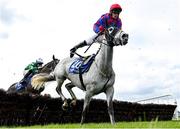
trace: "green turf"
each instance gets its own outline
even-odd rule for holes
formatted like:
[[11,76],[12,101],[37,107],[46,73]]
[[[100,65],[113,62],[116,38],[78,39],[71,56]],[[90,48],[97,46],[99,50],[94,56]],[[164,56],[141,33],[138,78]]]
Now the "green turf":
[[118,122],[114,125],[112,125],[109,123],[90,123],[81,125],[79,124],[51,124],[42,126],[38,125],[33,126],[15,127],[0,127],[1,128],[8,128],[19,129],[17,128],[22,129],[34,129],[32,128],[36,129],[43,128],[47,129],[60,128],[180,128],[180,121],[153,121],[151,122]]

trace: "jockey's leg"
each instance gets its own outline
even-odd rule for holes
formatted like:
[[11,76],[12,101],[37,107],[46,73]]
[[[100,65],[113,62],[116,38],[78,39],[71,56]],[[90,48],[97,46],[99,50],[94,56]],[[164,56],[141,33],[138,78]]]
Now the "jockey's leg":
[[72,98],[71,105],[73,106],[77,105],[76,104],[77,99],[73,91],[72,90],[73,86],[74,87],[76,86],[71,83],[67,83],[65,86],[68,91],[70,94]]
[[94,41],[95,43],[95,41],[98,37],[100,35],[97,34],[92,35],[89,39],[88,37],[86,40],[87,45],[91,45]]
[[77,45],[73,47],[70,51],[70,57],[72,58],[74,56],[74,52],[79,48],[83,47],[87,45],[91,45],[94,41],[95,42],[96,39],[98,38],[99,34],[92,34],[94,35],[89,38],[86,39],[88,40],[83,40],[85,41],[81,42]]
[[30,71],[28,71],[24,76],[23,78],[19,83],[23,84],[24,83],[28,83],[28,77],[33,73]]
[[30,71],[26,73],[21,81],[18,82],[16,86],[17,91],[20,91],[25,89],[28,85],[31,79],[34,74]]
[[70,50],[70,57],[72,58],[74,56],[74,52],[79,48],[83,47],[87,45],[87,42],[84,40],[85,41],[81,42],[75,46],[71,49]]
[[29,72],[28,72],[20,82],[25,83],[26,83],[25,88],[27,86],[34,74],[35,73]]
[[74,56],[74,52],[79,48],[83,47],[87,45],[91,45],[94,41],[94,40],[98,38],[99,35],[97,34],[93,34],[93,36],[92,36],[89,38],[88,38],[85,40],[81,42],[75,46],[70,50],[70,57],[73,57]]

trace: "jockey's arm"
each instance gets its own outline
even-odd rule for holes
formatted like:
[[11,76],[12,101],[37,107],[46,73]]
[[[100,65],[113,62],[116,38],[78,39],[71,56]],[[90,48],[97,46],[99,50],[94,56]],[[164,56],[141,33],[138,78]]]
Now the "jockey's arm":
[[30,64],[24,69],[23,74],[24,77],[32,68],[32,65]]
[[102,27],[104,27],[105,30],[105,26],[106,22],[105,24],[106,19],[104,15],[103,17],[99,18],[97,22],[94,24],[93,28],[94,32],[98,34],[101,30],[99,29]]
[[31,65],[25,69],[25,73],[31,72],[32,73],[37,73],[38,71],[38,67],[36,67]]

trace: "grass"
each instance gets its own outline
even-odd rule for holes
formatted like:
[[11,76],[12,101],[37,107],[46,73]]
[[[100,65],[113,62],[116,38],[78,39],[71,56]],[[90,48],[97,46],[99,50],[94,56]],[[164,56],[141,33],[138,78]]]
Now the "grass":
[[40,129],[38,128],[48,129],[65,128],[83,128],[81,129],[86,128],[137,128],[135,129],[140,128],[180,128],[180,121],[153,121],[149,122],[118,122],[114,125],[112,125],[109,123],[89,123],[81,125],[79,124],[56,124],[42,125],[44,126],[39,125],[31,126],[27,126],[19,127],[21,126],[15,127],[0,127],[1,128],[8,129],[6,128],[11,129],[9,128],[14,129]]
[[32,128],[41,128],[39,127],[46,128],[180,128],[180,121],[153,121],[151,122],[118,122],[114,125],[112,125],[109,123],[90,123],[82,125],[78,124],[69,124],[53,125],[55,124],[44,126],[35,126],[33,127],[32,125]]

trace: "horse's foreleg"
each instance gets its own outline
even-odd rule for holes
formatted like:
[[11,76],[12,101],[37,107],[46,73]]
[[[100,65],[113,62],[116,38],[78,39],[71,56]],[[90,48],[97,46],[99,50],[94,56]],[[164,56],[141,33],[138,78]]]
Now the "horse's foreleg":
[[110,88],[107,88],[105,93],[106,93],[107,100],[108,110],[109,115],[111,123],[111,124],[115,124],[114,115],[113,102],[114,88],[112,87],[108,87]]
[[73,86],[74,87],[76,86],[71,83],[67,83],[65,86],[68,91],[70,94],[72,98],[71,105],[74,106],[76,105],[77,99],[73,91],[72,90]]
[[64,81],[64,79],[58,79],[57,82],[58,84],[56,88],[57,93],[59,94],[61,98],[64,103],[63,102],[62,109],[65,110],[66,110],[68,106],[67,100],[63,94],[62,93],[61,87]]
[[81,124],[83,124],[84,123],[86,114],[88,110],[90,101],[91,101],[91,97],[93,96],[92,93],[91,93],[88,91],[86,91],[86,95],[85,96],[83,108],[81,120]]

